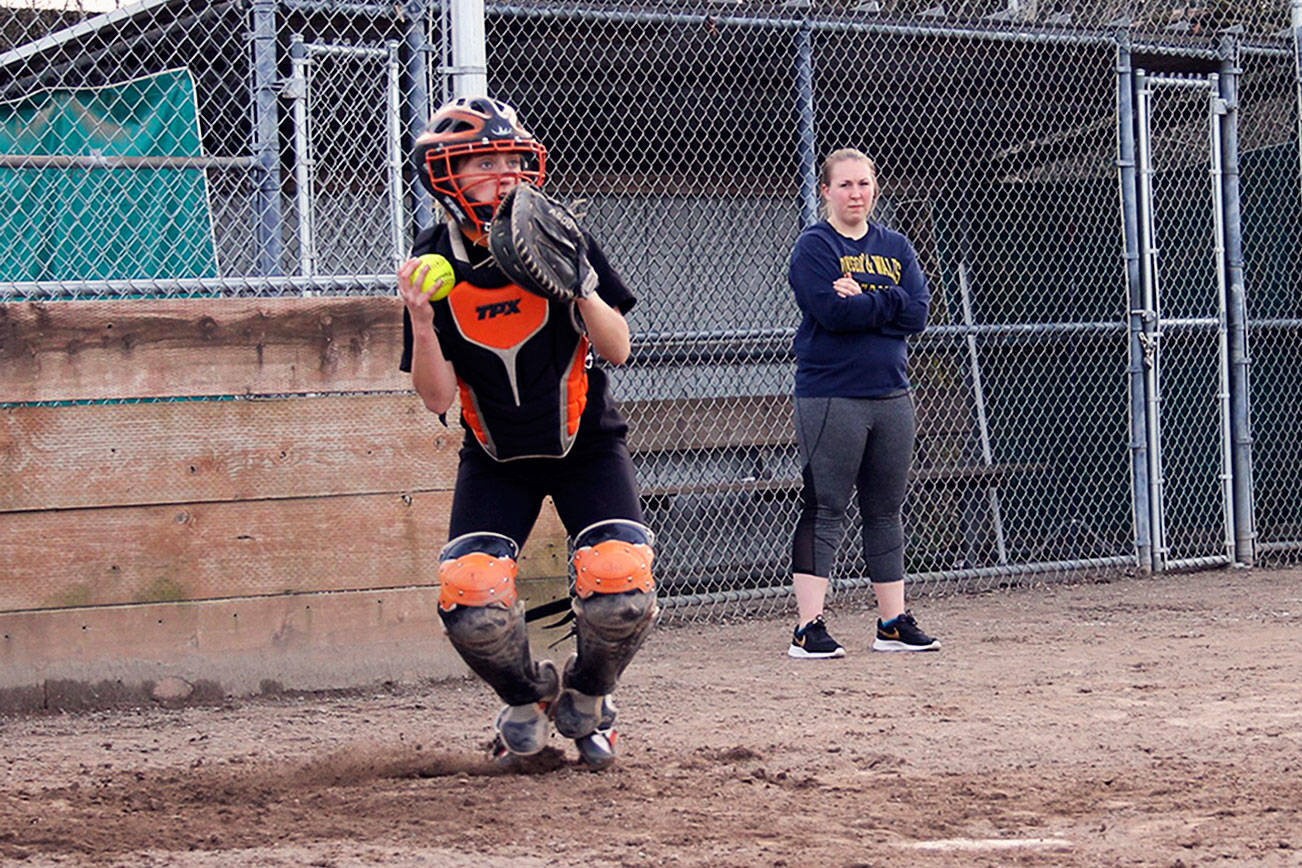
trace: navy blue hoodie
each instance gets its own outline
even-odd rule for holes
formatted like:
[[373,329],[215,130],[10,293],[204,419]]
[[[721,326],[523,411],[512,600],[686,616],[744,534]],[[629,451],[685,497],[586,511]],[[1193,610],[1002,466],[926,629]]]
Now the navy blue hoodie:
[[[789,263],[788,279],[803,317],[792,344],[797,362],[794,393],[798,397],[880,397],[908,390],[906,336],[924,331],[931,297],[913,247],[903,235],[871,222],[866,236],[857,240],[842,236],[825,220],[808,227],[798,238]],[[864,288],[861,295],[841,298],[831,284],[848,273]]]

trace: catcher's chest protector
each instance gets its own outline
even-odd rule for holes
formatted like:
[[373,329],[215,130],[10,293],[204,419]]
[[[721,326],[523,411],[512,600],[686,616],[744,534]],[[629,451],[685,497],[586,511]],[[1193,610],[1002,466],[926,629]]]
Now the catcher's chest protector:
[[551,302],[514,284],[488,290],[462,281],[449,294],[445,310],[450,323],[438,322],[440,344],[454,366],[460,383],[463,419],[487,454],[500,461],[526,457],[557,457],[567,454],[575,439],[587,397],[587,338],[574,323],[570,304]]

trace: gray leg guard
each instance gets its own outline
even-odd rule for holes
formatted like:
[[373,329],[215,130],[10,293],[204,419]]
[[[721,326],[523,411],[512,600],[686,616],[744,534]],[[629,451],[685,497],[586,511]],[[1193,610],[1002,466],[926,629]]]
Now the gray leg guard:
[[492,688],[507,705],[520,706],[548,700],[555,696],[559,688],[556,667],[548,661],[534,663],[529,647],[524,616],[524,602],[518,600],[509,609],[494,605],[484,606],[455,606],[449,611],[439,611],[451,642],[468,666]]
[[602,721],[603,699],[615,689],[618,679],[649,633],[658,612],[655,593],[631,591],[617,594],[598,594],[574,601],[578,651],[566,664],[561,695],[553,707],[553,717],[558,733],[576,740],[599,730]]

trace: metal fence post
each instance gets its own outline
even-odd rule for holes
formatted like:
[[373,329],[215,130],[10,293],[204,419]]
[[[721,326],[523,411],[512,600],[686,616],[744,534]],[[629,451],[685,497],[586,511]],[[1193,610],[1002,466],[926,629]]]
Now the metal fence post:
[[485,34],[485,13],[484,0],[449,0],[452,55],[451,75],[453,96],[488,95]]
[[284,95],[291,100],[294,125],[294,168],[299,251],[299,274],[305,277],[315,276],[314,204],[313,189],[314,166],[311,152],[309,92],[309,66],[311,59],[301,34],[293,34],[290,47],[292,74],[285,87]]
[[1123,233],[1123,254],[1128,288],[1130,436],[1132,492],[1136,561],[1141,570],[1149,570],[1152,564],[1148,467],[1144,328],[1149,313],[1145,307],[1140,265],[1138,197],[1136,175],[1134,81],[1129,35],[1123,31],[1117,35],[1117,95],[1118,164]]
[[[413,0],[405,5],[406,21],[403,43],[405,62],[402,73],[403,113],[404,126],[410,139],[414,139],[427,121],[430,110],[430,100],[427,57],[430,49],[426,35],[428,0]],[[409,187],[413,200],[413,217],[417,227],[429,226],[434,220],[432,203],[430,197],[419,183],[412,183]]]
[[1241,72],[1238,63],[1238,40],[1230,33],[1222,38],[1223,58],[1219,77],[1220,97],[1224,100],[1225,110],[1220,116],[1221,134],[1227,297],[1226,302],[1230,360],[1231,459],[1233,478],[1233,514],[1236,562],[1249,566],[1255,561],[1255,529],[1252,474],[1249,392],[1249,359],[1247,343],[1247,320],[1243,261],[1238,143],[1238,79]]
[[797,67],[796,72],[799,139],[799,159],[802,172],[802,226],[812,225],[818,218],[819,207],[818,174],[816,151],[816,134],[813,99],[813,69],[812,28],[807,22],[797,30]]
[[1152,92],[1147,73],[1142,69],[1133,72],[1135,82],[1136,178],[1138,199],[1141,293],[1139,308],[1142,324],[1140,339],[1143,356],[1144,402],[1150,537],[1153,571],[1164,572],[1169,551],[1165,533],[1165,480],[1163,472],[1161,394],[1162,318],[1158,268],[1158,248],[1153,181],[1154,172],[1151,133]]
[[1296,109],[1298,132],[1299,181],[1302,185],[1302,0],[1292,0],[1291,7],[1291,22],[1294,44],[1294,65],[1296,96]]
[[259,273],[263,276],[280,276],[283,241],[281,235],[283,220],[281,197],[277,61],[276,54],[276,0],[252,0],[253,83],[254,130],[253,152],[257,162],[255,196],[256,235],[259,252]]

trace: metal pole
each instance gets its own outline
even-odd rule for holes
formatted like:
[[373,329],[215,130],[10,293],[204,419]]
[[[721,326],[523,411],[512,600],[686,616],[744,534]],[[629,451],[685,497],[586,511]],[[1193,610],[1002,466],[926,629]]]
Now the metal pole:
[[1166,552],[1164,526],[1163,481],[1160,442],[1161,417],[1160,412],[1160,360],[1161,318],[1157,266],[1156,218],[1152,190],[1151,142],[1149,131],[1151,108],[1151,92],[1143,71],[1135,71],[1136,94],[1136,123],[1137,185],[1139,212],[1140,269],[1142,289],[1140,304],[1144,325],[1139,338],[1143,349],[1147,466],[1152,547],[1152,570],[1163,571]]
[[[979,441],[982,463],[988,467],[993,466],[993,460],[979,359],[977,339],[975,333],[969,332],[966,336],[970,374],[976,410]],[[997,487],[992,481],[986,488],[987,495],[995,537],[998,564],[1007,564],[1007,556],[999,496]],[[964,325],[970,327],[974,325],[974,316],[972,308],[967,264],[965,260],[960,262],[958,270],[962,311]]]
[[[406,26],[403,36],[403,52],[406,62],[402,78],[404,100],[402,119],[410,140],[414,140],[426,123],[431,113],[427,57],[430,51],[426,31],[428,25],[426,0],[412,0],[406,4]],[[426,227],[434,222],[433,208],[430,196],[417,181],[407,186],[413,198],[414,223],[418,227]]]
[[819,206],[819,195],[814,108],[813,75],[812,27],[806,26],[797,30],[797,67],[796,71],[798,127],[802,198],[801,213],[802,227],[811,225],[818,220]]
[[1235,540],[1233,516],[1233,476],[1231,437],[1230,378],[1229,347],[1227,325],[1226,267],[1222,143],[1221,120],[1225,113],[1225,101],[1220,94],[1219,76],[1211,73],[1208,77],[1209,87],[1208,123],[1210,147],[1209,171],[1213,205],[1213,243],[1217,285],[1217,369],[1218,373],[1217,416],[1220,422],[1219,441],[1221,449],[1222,522],[1225,550],[1231,562],[1235,559]]
[[393,247],[393,259],[396,270],[404,260],[406,247],[405,239],[407,222],[403,192],[403,157],[401,143],[402,130],[401,107],[401,64],[398,41],[389,41],[387,45],[388,51],[388,107],[389,121],[387,128],[390,212]]
[[1299,158],[1299,181],[1302,185],[1302,0],[1292,0],[1291,7],[1291,24],[1293,32],[1294,42],[1295,81],[1296,91],[1296,107],[1298,131],[1297,141]]
[[255,229],[259,255],[259,274],[266,276],[282,274],[281,260],[283,243],[281,237],[283,220],[281,200],[277,61],[276,54],[276,0],[252,0],[253,97],[254,109],[253,152],[259,164],[255,172]]
[[1147,444],[1144,325],[1149,312],[1144,308],[1140,260],[1138,198],[1136,177],[1135,114],[1134,110],[1135,92],[1128,34],[1121,32],[1117,38],[1117,90],[1118,168],[1124,242],[1124,261],[1129,297],[1129,398],[1132,500],[1137,565],[1142,571],[1150,570],[1152,562]]
[[[901,24],[869,20],[823,20],[811,22],[804,18],[736,15],[712,15],[712,19],[722,28],[798,29],[809,25],[822,32],[941,38],[1034,44],[1069,44],[1073,46],[1107,46],[1114,41],[1109,37],[1026,29],[1004,30],[913,24]],[[656,26],[665,24],[699,26],[702,19],[700,12],[623,11],[611,8],[612,4],[589,4],[580,8],[558,8],[558,4],[521,5],[494,1],[487,4],[493,15],[516,18],[540,18]],[[1154,42],[1144,47],[1153,51],[1164,51],[1180,56],[1215,58],[1215,51],[1182,45],[1176,50]],[[789,0],[783,6],[809,8],[808,0]]]
[[1226,275],[1228,296],[1226,301],[1230,359],[1229,391],[1232,436],[1231,447],[1234,495],[1234,558],[1239,564],[1250,565],[1255,562],[1255,508],[1251,450],[1252,440],[1250,420],[1250,360],[1248,346],[1246,296],[1244,280],[1237,122],[1239,114],[1237,87],[1241,71],[1238,65],[1238,40],[1230,34],[1223,38],[1224,54],[1220,76],[1220,91],[1226,112],[1220,118],[1222,127],[1221,144],[1222,151],[1225,224]]
[[291,77],[286,83],[285,96],[291,100],[294,125],[294,137],[296,204],[298,218],[299,274],[308,278],[315,274],[314,213],[313,179],[314,173],[310,135],[310,113],[308,104],[310,67],[311,59],[301,34],[294,34],[290,41]]
[[450,70],[453,96],[488,95],[487,77],[484,0],[449,0],[452,53],[452,63]]

